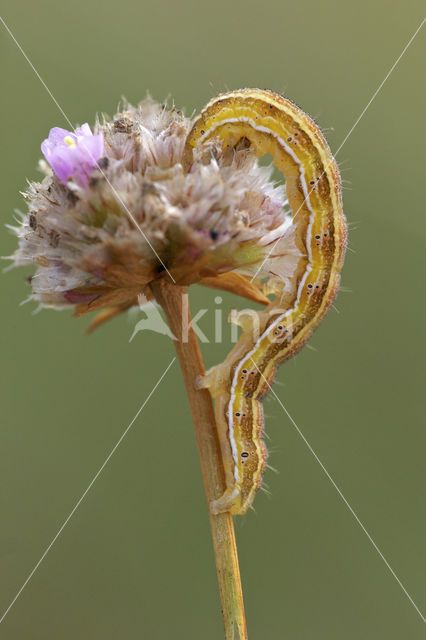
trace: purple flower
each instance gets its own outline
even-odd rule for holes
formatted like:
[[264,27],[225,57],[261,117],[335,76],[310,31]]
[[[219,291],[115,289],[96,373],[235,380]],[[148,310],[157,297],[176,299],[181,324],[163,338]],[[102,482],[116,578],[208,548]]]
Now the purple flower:
[[58,178],[65,183],[70,179],[74,179],[80,186],[86,186],[93,171],[97,166],[97,162],[104,152],[104,139],[102,130],[95,136],[86,122],[73,132],[57,127],[52,128],[47,139],[42,142],[41,149],[43,154]]

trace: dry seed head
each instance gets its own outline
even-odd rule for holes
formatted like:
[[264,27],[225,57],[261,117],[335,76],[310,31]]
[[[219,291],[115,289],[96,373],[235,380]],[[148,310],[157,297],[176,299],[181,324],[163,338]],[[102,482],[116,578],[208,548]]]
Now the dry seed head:
[[[170,278],[180,285],[199,283],[232,291],[252,299],[265,300],[260,280],[272,273],[284,278],[292,273],[299,254],[295,248],[283,185],[274,184],[271,180],[272,168],[260,166],[252,151],[242,144],[234,148],[223,148],[219,140],[210,141],[195,151],[193,164],[187,173],[182,166],[182,153],[192,122],[180,112],[148,97],[135,107],[128,104],[113,118],[97,122],[93,134],[87,123],[72,133],[55,127],[41,147],[49,164],[41,162],[45,177],[41,183],[31,182],[26,195],[28,210],[14,230],[19,238],[19,246],[13,257],[15,265],[35,264],[36,270],[31,282],[32,298],[44,305],[59,308],[73,306],[77,315],[103,308],[102,320],[136,304],[140,292],[150,297],[149,283],[160,278]],[[265,260],[272,244],[282,236],[276,252],[278,257]],[[249,277],[260,268],[258,280],[252,284]]]

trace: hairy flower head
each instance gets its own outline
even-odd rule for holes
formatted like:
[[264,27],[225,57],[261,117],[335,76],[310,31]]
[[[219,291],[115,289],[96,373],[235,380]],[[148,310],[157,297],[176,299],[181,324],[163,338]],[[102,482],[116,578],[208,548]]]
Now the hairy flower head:
[[[272,274],[285,278],[292,270],[299,255],[295,245],[283,186],[271,182],[271,168],[260,166],[252,150],[242,143],[232,148],[223,147],[219,140],[209,141],[194,151],[194,158],[189,172],[182,165],[183,150],[192,122],[179,111],[157,103],[149,97],[135,107],[128,104],[113,118],[97,122],[93,133],[87,123],[71,132],[55,127],[41,146],[48,164],[40,163],[46,175],[41,183],[32,182],[26,195],[28,210],[15,230],[19,238],[19,246],[13,258],[16,265],[35,264],[36,272],[31,281],[32,298],[45,305],[59,308],[73,306],[77,315],[102,308],[102,314],[97,323],[136,304],[140,292],[150,299],[150,282],[166,277],[180,285],[199,283],[231,291],[260,302],[267,302],[261,282]],[[269,256],[271,245],[275,251]]]

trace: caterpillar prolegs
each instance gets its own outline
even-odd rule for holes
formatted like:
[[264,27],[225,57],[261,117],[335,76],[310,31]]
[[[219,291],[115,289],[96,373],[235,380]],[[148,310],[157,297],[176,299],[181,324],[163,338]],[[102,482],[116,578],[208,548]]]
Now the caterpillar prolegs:
[[193,149],[211,138],[218,138],[231,148],[243,140],[251,146],[258,157],[270,153],[275,165],[284,175],[288,201],[292,211],[292,232],[300,255],[291,282],[277,290],[275,300],[257,316],[259,331],[254,333],[251,326],[243,325],[243,333],[224,363],[210,369],[198,384],[209,389],[215,401],[215,412],[226,478],[226,489],[223,495],[209,505],[213,514],[228,511],[234,514],[244,514],[250,506],[261,483],[267,460],[267,451],[263,439],[264,421],[261,401],[273,382],[279,364],[293,355],[304,345],[331,305],[337,293],[346,245],[346,223],[342,207],[340,174],[325,138],[313,120],[292,102],[273,92],[259,89],[244,89],[222,94],[210,101],[196,120],[186,142],[184,161],[188,168],[191,164]]

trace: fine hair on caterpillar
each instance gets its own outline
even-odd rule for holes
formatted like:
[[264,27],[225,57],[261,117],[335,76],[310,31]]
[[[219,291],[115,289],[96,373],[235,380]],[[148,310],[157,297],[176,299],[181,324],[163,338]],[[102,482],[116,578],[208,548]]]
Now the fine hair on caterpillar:
[[[198,388],[208,388],[215,402],[215,414],[226,480],[226,491],[210,504],[212,513],[230,512],[243,515],[252,504],[256,491],[261,487],[263,474],[267,465],[267,450],[263,439],[264,423],[262,400],[271,388],[279,364],[297,353],[309,338],[332,304],[338,290],[346,246],[346,222],[343,212],[339,170],[321,130],[312,119],[291,101],[271,91],[255,89],[242,89],[219,95],[210,101],[195,121],[185,143],[184,167],[191,172],[193,150],[211,139],[217,139],[227,148],[234,149],[242,144],[259,156],[270,154],[276,166],[284,176],[288,202],[292,215],[291,225],[283,225],[282,235],[273,244],[267,236],[264,243],[270,250],[264,262],[276,251],[287,251],[289,257],[285,279],[270,272],[271,286],[266,285],[265,292],[274,294],[275,298],[264,311],[231,312],[230,321],[242,327],[242,335],[223,363],[211,368],[196,384]],[[285,249],[278,247],[282,237],[286,239]]]

